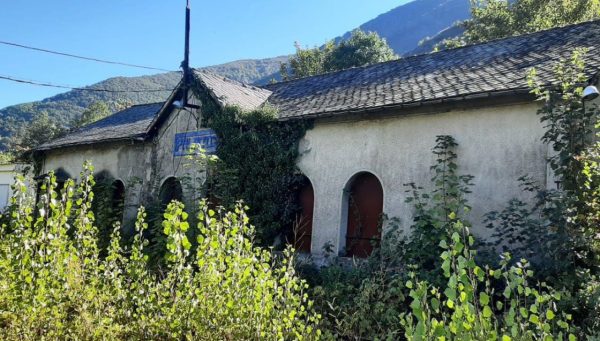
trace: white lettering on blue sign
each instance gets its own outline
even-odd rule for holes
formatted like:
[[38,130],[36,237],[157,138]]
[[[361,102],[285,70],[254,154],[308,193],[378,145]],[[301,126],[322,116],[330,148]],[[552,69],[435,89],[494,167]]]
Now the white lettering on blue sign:
[[191,132],[179,133],[175,134],[174,148],[173,152],[174,156],[183,156],[191,154],[192,145],[197,145],[204,149],[206,153],[215,153],[217,148],[217,134],[211,129],[203,129],[203,130]]

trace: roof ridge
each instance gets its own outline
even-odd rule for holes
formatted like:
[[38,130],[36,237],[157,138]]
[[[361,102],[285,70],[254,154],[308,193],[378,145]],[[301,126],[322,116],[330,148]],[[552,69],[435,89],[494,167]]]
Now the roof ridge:
[[596,19],[582,22],[548,29],[509,37],[495,39],[484,42],[471,44],[454,48],[434,52],[424,53],[402,57],[393,60],[360,66],[353,67],[345,69],[328,72],[316,75],[302,77],[294,79],[264,85],[260,87],[268,90],[272,87],[275,87],[282,84],[287,84],[299,81],[313,78],[316,79],[318,78],[346,72],[350,70],[366,69],[382,65],[408,61],[434,55],[440,55],[475,47],[488,45],[502,41],[514,40],[544,34],[553,31],[566,30],[573,27],[582,26],[593,24],[600,24],[600,19]]
[[226,76],[209,70],[205,70],[200,68],[196,68],[195,67],[194,72],[203,73],[205,73],[216,77],[222,79],[223,81],[227,81],[244,88],[250,88],[254,90],[259,90],[263,91],[265,90],[269,91],[269,90],[263,87],[248,83],[243,82],[230,78]]

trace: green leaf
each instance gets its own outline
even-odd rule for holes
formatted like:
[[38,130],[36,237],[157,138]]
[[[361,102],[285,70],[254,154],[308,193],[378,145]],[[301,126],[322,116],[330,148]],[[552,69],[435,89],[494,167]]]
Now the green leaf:
[[528,318],[529,314],[529,313],[526,308],[520,307],[522,308],[519,308],[520,313],[523,318]]
[[488,296],[485,292],[481,292],[479,296],[480,304],[484,306],[488,305],[489,301],[489,294]]
[[531,314],[529,318],[529,322],[536,324],[540,323],[539,322],[539,318],[538,315],[534,314]]
[[546,319],[551,320],[553,320],[555,316],[554,312],[552,310],[548,309],[546,312]]
[[486,318],[490,318],[493,314],[493,313],[489,306],[485,306],[483,309],[483,316]]

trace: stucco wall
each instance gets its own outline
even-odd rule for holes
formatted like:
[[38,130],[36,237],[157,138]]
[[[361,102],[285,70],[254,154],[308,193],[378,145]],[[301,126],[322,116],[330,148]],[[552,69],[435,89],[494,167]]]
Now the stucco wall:
[[[199,182],[203,181],[204,170],[197,167],[191,167],[193,162],[182,156],[174,156],[173,149],[175,134],[183,132],[198,130],[199,114],[189,110],[180,110],[173,108],[173,111],[151,140],[144,142],[123,141],[119,142],[69,147],[47,151],[43,159],[41,174],[62,169],[72,177],[77,178],[82,168],[83,163],[87,160],[91,161],[95,169],[95,174],[106,172],[116,179],[122,180],[125,185],[125,206],[124,221],[130,221],[135,218],[137,210],[140,205],[146,205],[157,197],[162,183],[169,177],[173,176],[181,180],[184,192],[184,199],[189,202],[199,195],[196,191]],[[193,186],[188,185],[192,182]]]
[[141,194],[145,185],[151,178],[151,166],[152,144],[126,142],[103,144],[56,149],[47,152],[42,164],[42,174],[63,169],[71,178],[78,178],[85,161],[91,161],[94,168],[94,173],[108,172],[113,178],[123,181],[125,187],[125,205],[124,220],[129,220],[135,217],[137,208],[143,202]]
[[[174,151],[175,135],[179,133],[196,131],[200,129],[201,115],[200,111],[182,110],[174,108],[169,117],[159,130],[154,139],[155,149],[155,154],[152,161],[154,164],[152,178],[154,182],[150,191],[156,196],[163,182],[170,177],[175,177],[181,181],[184,192],[184,202],[188,205],[194,204],[195,199],[200,196],[200,189],[205,177],[204,167],[198,167],[199,163],[195,160],[185,156],[175,156]],[[190,97],[189,104],[197,104],[195,97]]]
[[412,182],[424,186],[429,186],[431,175],[430,168],[435,159],[431,151],[437,135],[452,135],[460,145],[457,149],[460,173],[473,175],[475,185],[469,198],[473,208],[470,218],[474,225],[474,232],[482,236],[490,233],[481,223],[484,214],[492,210],[502,209],[509,199],[525,195],[519,189],[518,177],[528,174],[542,184],[546,184],[546,157],[548,149],[540,140],[544,130],[536,114],[537,106],[533,103],[480,109],[476,109],[428,115],[402,116],[345,122],[317,121],[313,129],[308,131],[300,146],[302,155],[298,165],[311,181],[315,191],[312,251],[319,254],[326,243],[331,243],[337,251],[344,248],[346,212],[343,203],[344,189],[354,174],[363,171],[371,172],[379,178],[384,190],[384,212],[390,217],[399,217],[403,231],[407,232],[411,223],[412,208],[405,201],[407,196],[405,184]]

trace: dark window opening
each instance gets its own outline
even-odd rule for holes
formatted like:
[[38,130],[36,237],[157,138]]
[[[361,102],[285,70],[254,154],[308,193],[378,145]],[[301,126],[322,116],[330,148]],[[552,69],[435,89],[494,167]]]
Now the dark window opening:
[[159,193],[159,198],[161,213],[165,211],[169,203],[175,200],[182,202],[183,198],[183,192],[181,184],[179,180],[175,177],[171,177],[164,181]]
[[112,187],[112,198],[111,203],[114,221],[122,222],[124,213],[125,201],[125,186],[123,182],[119,180],[115,180],[112,184],[111,189]]

